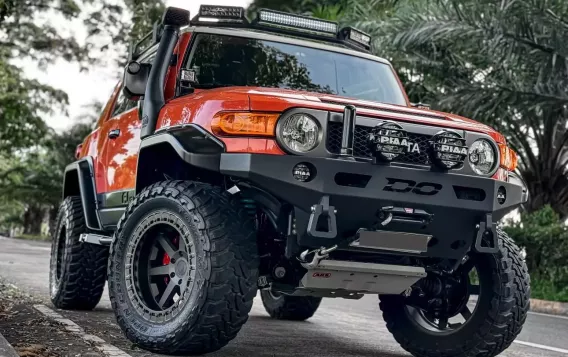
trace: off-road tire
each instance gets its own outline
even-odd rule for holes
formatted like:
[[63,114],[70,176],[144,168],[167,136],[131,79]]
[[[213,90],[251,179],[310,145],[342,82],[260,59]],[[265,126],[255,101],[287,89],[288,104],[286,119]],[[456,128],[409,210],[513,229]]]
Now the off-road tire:
[[481,257],[488,266],[493,279],[493,283],[486,292],[491,297],[481,306],[481,296],[477,307],[469,321],[460,328],[444,336],[434,334],[419,326],[404,310],[404,301],[397,296],[380,296],[380,306],[388,329],[403,348],[417,357],[494,357],[509,347],[521,330],[526,318],[530,303],[530,280],[527,268],[519,249],[513,241],[505,232],[498,230],[500,250],[494,254],[483,254]]
[[[60,206],[56,221],[55,228],[52,233],[52,242],[50,272],[50,295],[52,303],[58,308],[65,309],[88,310],[95,308],[102,296],[106,279],[106,271],[108,255],[108,248],[91,244],[79,242],[80,234],[87,232],[81,201],[80,197],[71,196],[65,199]],[[58,249],[63,249],[60,263],[61,271],[59,278],[57,272],[57,265]]]
[[[255,228],[251,217],[241,206],[237,200],[219,188],[207,184],[185,181],[165,181],[147,187],[131,201],[117,227],[111,249],[108,271],[109,277],[109,295],[118,323],[129,339],[141,347],[154,352],[173,354],[201,354],[216,351],[224,346],[235,337],[247,319],[257,292],[258,267],[259,263]],[[185,304],[177,316],[166,322],[159,324],[149,321],[135,309],[129,295],[124,272],[125,252],[133,231],[141,220],[158,210],[175,213],[193,235],[196,264],[196,279]]]
[[322,298],[318,297],[303,296],[273,295],[269,290],[261,290],[261,297],[265,309],[272,318],[283,320],[303,321],[312,317],[317,310],[321,302]]

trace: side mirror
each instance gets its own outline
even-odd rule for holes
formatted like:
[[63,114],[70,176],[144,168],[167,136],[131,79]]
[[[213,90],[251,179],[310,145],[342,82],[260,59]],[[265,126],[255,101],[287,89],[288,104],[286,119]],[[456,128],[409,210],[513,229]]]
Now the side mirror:
[[139,98],[144,96],[149,76],[150,70],[153,65],[146,63],[141,63],[134,61],[130,61],[127,65],[125,69],[123,82],[124,84],[123,92],[126,97],[131,100],[138,100]]

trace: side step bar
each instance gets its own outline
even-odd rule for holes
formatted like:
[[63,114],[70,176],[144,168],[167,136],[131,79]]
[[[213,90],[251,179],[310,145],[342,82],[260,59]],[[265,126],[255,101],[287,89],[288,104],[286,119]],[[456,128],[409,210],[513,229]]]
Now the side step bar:
[[111,236],[107,236],[90,233],[85,233],[80,235],[79,240],[80,242],[93,244],[105,246],[110,246],[111,243],[113,238]]
[[393,265],[331,260],[322,260],[317,267],[309,270],[301,280],[300,290],[310,295],[330,297],[342,297],[353,298],[362,294],[401,294],[419,280],[427,275],[423,267]]

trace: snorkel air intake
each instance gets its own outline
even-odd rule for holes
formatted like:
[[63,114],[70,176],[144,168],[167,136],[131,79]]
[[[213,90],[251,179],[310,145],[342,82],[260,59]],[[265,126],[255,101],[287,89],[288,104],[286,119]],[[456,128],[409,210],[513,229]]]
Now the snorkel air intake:
[[161,36],[158,48],[149,75],[147,85],[145,91],[142,115],[142,120],[141,137],[143,138],[153,134],[155,130],[159,113],[165,103],[164,92],[165,80],[168,68],[170,64],[173,51],[179,37],[180,27],[190,25],[190,16],[189,11],[173,7],[168,7],[165,12],[162,21],[163,30]]

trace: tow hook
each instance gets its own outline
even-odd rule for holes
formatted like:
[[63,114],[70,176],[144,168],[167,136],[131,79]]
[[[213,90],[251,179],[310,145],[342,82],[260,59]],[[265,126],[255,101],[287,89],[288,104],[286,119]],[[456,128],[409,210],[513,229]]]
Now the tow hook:
[[[312,206],[311,209],[312,212],[309,219],[307,230],[307,232],[310,236],[320,238],[335,238],[337,235],[336,211],[334,206],[330,206],[329,201],[329,196],[323,196],[318,204]],[[325,219],[325,225],[320,224],[322,219]],[[327,230],[319,230],[323,225]]]
[[[304,268],[309,270],[315,268],[319,265],[320,261],[328,257],[330,253],[339,247],[336,245],[328,248],[322,247],[318,249],[314,250],[307,250],[301,253],[298,259],[301,264]],[[313,257],[311,261],[308,261],[307,258],[310,254],[313,254]]]
[[[474,247],[475,251],[482,253],[486,253],[493,254],[498,252],[499,250],[498,236],[496,228],[496,224],[492,223],[492,214],[486,214],[485,219],[476,226],[477,230],[477,234]],[[483,246],[482,244],[485,240],[490,246]]]

